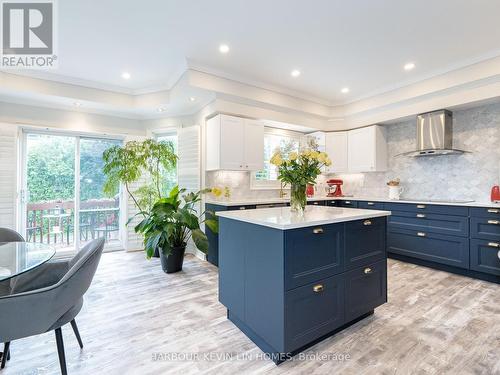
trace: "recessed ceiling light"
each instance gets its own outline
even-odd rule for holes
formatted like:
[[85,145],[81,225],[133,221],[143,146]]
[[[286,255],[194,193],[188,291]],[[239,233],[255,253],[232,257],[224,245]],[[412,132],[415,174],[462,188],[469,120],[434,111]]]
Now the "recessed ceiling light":
[[221,54],[222,53],[225,54],[229,52],[229,46],[226,44],[222,44],[219,46],[219,50]]
[[341,92],[345,94],[349,92],[351,90],[347,87],[345,87],[341,89]]
[[296,70],[292,70],[291,75],[292,77],[296,77],[300,76],[301,72],[299,70],[295,69]]
[[410,63],[405,64],[404,66],[404,70],[409,71],[415,68],[415,63],[410,62]]
[[163,107],[159,107],[157,111],[160,113],[167,111],[165,110],[167,109]]
[[79,102],[75,102],[72,104],[76,107],[81,107],[81,103]]
[[131,77],[130,73],[126,72],[123,72],[121,76],[122,78],[127,80],[131,78]]
[[194,97],[189,97],[189,99],[192,103],[193,102],[197,99]]

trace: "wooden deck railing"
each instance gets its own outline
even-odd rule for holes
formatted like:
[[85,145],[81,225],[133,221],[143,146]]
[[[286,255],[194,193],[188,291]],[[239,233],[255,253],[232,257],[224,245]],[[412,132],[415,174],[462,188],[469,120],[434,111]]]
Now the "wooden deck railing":
[[[27,208],[26,239],[30,242],[38,242],[58,245],[71,244],[74,240],[74,201],[68,200],[66,201],[52,201],[28,203]],[[119,224],[119,201],[114,199],[96,199],[84,201],[80,203],[80,217],[79,222],[80,240],[85,241],[95,238],[104,236],[107,240],[118,236]]]

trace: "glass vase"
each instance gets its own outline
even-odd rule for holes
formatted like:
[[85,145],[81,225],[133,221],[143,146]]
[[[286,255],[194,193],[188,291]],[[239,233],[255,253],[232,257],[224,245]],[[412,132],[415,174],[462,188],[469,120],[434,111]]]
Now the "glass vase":
[[307,203],[306,192],[306,185],[296,184],[291,184],[290,201],[291,210],[300,214],[303,214]]

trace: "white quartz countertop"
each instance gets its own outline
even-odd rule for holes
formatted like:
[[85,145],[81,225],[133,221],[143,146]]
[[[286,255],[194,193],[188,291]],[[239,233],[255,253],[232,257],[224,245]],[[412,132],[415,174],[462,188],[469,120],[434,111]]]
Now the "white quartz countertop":
[[[404,203],[435,205],[466,206],[464,207],[475,207],[500,208],[500,203],[496,203],[485,201],[465,202],[433,200],[407,200],[403,199],[397,200],[392,200],[383,197],[363,196],[330,197],[323,196],[316,196],[308,199],[308,201],[344,200],[381,202]],[[258,198],[226,200],[222,200],[208,199],[205,203],[226,206],[253,205],[260,205],[282,203],[287,203],[291,199],[288,197],[282,198],[276,197],[278,198]]]
[[389,216],[392,213],[389,211],[362,209],[343,208],[319,206],[308,206],[303,216],[291,211],[290,207],[264,208],[256,210],[221,211],[215,213],[219,217],[236,220],[277,229],[285,230],[320,225],[367,219],[377,217]]

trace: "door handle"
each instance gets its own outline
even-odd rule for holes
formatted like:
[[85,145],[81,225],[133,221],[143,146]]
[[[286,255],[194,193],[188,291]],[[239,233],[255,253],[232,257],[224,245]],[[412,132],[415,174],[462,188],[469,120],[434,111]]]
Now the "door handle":
[[323,229],[324,228],[314,228],[313,231],[314,234],[322,234],[324,232]]
[[416,206],[418,209],[425,209],[426,207],[426,205],[422,205],[420,204]]
[[488,246],[491,247],[496,248],[500,248],[500,243],[490,242],[489,241]]
[[314,286],[313,285],[313,290],[315,293],[319,293],[323,291],[324,290],[324,286],[322,284],[318,284]]
[[372,206],[376,203],[373,202],[367,202],[367,205]]
[[416,217],[419,218],[424,218],[427,216],[424,214],[417,214]]
[[426,233],[422,232],[417,232],[417,236],[421,237],[425,237],[426,235]]
[[487,212],[490,213],[498,213],[496,214],[500,213],[500,210],[498,209],[488,209]]
[[368,220],[365,220],[363,223],[363,225],[368,226],[372,224],[372,221]]
[[495,225],[499,225],[500,223],[500,221],[498,220],[488,220],[487,223],[490,224]]
[[241,206],[240,208],[239,206],[239,210],[244,210],[247,208],[243,206]]
[[372,273],[372,269],[369,267],[368,267],[364,269],[364,273],[366,274],[370,274]]
[[351,201],[345,201],[345,204],[351,204]]

